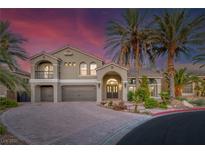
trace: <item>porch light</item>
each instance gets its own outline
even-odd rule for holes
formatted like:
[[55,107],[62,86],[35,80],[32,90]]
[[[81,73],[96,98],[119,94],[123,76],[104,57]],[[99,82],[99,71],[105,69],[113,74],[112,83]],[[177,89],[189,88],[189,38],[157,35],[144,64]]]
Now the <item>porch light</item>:
[[125,82],[124,85],[125,89],[127,85]]
[[119,84],[119,88],[121,91],[122,87],[122,84]]
[[98,83],[98,88],[100,88],[100,83]]

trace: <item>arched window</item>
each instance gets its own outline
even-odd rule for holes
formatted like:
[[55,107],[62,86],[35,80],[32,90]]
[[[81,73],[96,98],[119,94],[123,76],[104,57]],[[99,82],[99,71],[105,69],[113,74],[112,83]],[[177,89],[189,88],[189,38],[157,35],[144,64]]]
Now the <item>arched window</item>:
[[80,64],[80,75],[85,76],[87,75],[87,64],[83,62]]
[[39,63],[37,69],[36,74],[37,78],[48,79],[53,78],[53,67],[52,63],[45,61],[47,62],[43,62]]
[[92,76],[96,75],[96,70],[97,66],[96,63],[91,63],[90,66],[90,75],[94,75]]

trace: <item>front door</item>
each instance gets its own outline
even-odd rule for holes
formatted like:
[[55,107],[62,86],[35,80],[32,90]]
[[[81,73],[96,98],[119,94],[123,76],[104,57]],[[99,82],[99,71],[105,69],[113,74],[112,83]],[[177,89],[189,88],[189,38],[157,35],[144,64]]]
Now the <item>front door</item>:
[[107,85],[106,88],[107,98],[118,98],[118,85]]

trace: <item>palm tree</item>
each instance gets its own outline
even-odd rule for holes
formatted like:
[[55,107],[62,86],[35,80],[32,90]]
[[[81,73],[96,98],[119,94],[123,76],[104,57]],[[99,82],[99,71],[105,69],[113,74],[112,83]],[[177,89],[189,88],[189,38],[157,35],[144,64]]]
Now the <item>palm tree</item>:
[[[183,89],[185,85],[190,84],[192,84],[194,82],[198,83],[201,80],[198,77],[186,72],[186,68],[181,68],[183,69],[175,70],[174,80],[175,86],[175,96],[177,97],[182,96],[182,89]],[[169,76],[167,72],[165,72],[164,75],[167,82],[168,84],[169,82]]]
[[203,67],[205,67],[205,54],[200,54],[196,56],[193,58],[193,60],[194,64],[199,63],[204,63],[202,64],[201,64],[200,68]]
[[145,16],[140,14],[139,10],[135,9],[127,9],[123,15],[122,21],[112,21],[108,24],[107,31],[106,49],[108,49],[108,50],[107,54],[112,56],[113,61],[119,64],[130,67],[131,64],[133,64],[135,69],[136,69],[136,87],[140,86],[139,85],[139,79],[141,66],[144,60],[143,55],[146,54],[151,57],[150,49],[149,51],[147,47],[149,43],[147,38],[148,38],[147,32],[144,27],[144,22]]
[[13,73],[14,72],[18,70],[19,70],[17,62],[17,58],[24,59],[24,61],[27,57],[25,50],[21,47],[22,45],[25,41],[21,36],[10,31],[10,27],[9,22],[5,21],[0,21],[0,83],[4,85],[11,90],[14,91],[18,88],[26,88],[26,86],[23,80]]
[[155,23],[153,27],[154,32],[152,36],[155,40],[154,51],[154,57],[162,55],[167,54],[168,59],[167,60],[167,69],[169,78],[170,86],[170,95],[171,99],[175,98],[175,89],[174,76],[175,70],[174,61],[179,57],[182,55],[189,55],[190,52],[193,52],[199,50],[204,44],[205,36],[205,32],[203,29],[205,25],[205,16],[203,15],[192,17],[183,10],[177,10],[173,9],[170,11],[166,11],[161,15],[156,15],[154,19]]

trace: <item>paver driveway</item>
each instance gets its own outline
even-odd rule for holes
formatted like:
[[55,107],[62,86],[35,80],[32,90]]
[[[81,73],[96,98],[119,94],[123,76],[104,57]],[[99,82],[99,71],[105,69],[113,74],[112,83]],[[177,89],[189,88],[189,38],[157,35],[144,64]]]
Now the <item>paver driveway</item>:
[[135,114],[123,112],[115,111],[97,106],[95,102],[68,102],[66,103],[58,103],[26,104],[20,107],[9,110],[2,114],[1,118],[2,122],[6,125],[8,129],[18,137],[24,140],[29,144],[103,144],[108,140],[112,138],[123,137],[119,135],[124,129],[124,133],[131,130],[125,128],[131,128],[137,124],[149,118],[149,116]]

